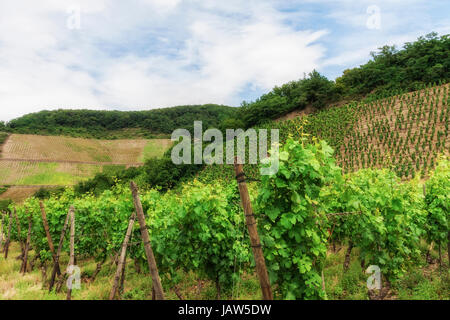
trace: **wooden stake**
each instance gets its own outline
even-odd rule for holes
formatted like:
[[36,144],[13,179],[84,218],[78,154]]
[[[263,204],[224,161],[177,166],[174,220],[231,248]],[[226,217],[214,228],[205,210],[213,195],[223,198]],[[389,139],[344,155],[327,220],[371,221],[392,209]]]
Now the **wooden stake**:
[[256,266],[256,271],[259,279],[263,297],[264,300],[273,300],[273,297],[267,270],[259,237],[256,226],[256,220],[253,212],[249,195],[245,180],[245,176],[242,164],[238,164],[238,160],[236,157],[234,166],[241,199],[249,234]]
[[16,221],[18,236],[18,240],[20,244],[22,254],[22,258],[23,260],[24,252],[25,248],[24,247],[23,241],[21,239],[21,229],[19,221],[16,210],[16,208],[14,208],[14,212],[13,210],[15,221]]
[[322,285],[322,289],[324,292],[326,297],[326,288],[324,274],[323,270],[321,271]]
[[113,300],[115,299],[119,283],[119,281],[124,270],[124,265],[126,257],[126,253],[128,245],[136,218],[136,213],[135,215],[134,211],[130,218],[128,226],[126,233],[125,238],[122,245],[121,252],[118,265],[114,279],[114,281],[112,289],[110,295],[109,300]]
[[11,233],[12,223],[12,215],[10,211],[8,218],[8,232],[5,244],[5,249],[4,247],[5,255],[5,259],[7,259],[8,255],[9,248],[10,242]]
[[3,252],[3,237],[4,221],[4,217],[3,212],[0,212],[1,216],[1,220],[0,233],[0,252]]
[[49,248],[52,254],[52,257],[55,264],[57,268],[56,271],[59,276],[61,273],[59,268],[59,264],[60,263],[56,264],[56,255],[53,243],[49,229],[48,223],[45,210],[44,205],[42,201],[40,201],[40,206],[42,217],[44,228],[48,242]]
[[57,270],[60,270],[59,263],[60,255],[64,241],[65,234],[67,230],[69,219],[74,211],[74,208],[75,207],[71,206],[66,216],[63,228],[61,232],[59,243],[56,255],[56,259],[55,259],[51,276],[51,278],[49,286],[49,292],[51,291],[54,285],[57,272]]
[[153,282],[153,288],[155,291],[155,300],[165,300],[164,294],[159,275],[157,266],[153,252],[151,246],[150,239],[146,225],[145,218],[141,202],[139,196],[137,185],[132,181],[130,185],[133,196],[134,204],[136,211],[137,216],[140,226],[140,231],[146,254],[149,268],[150,270]]
[[27,271],[27,264],[28,254],[30,247],[31,236],[32,224],[32,212],[30,212],[29,215],[29,221],[28,232],[26,242],[24,255],[22,264],[21,271],[24,275]]
[[[71,219],[70,228],[70,255],[68,267],[73,266],[74,266],[75,262],[74,248],[75,232],[75,212],[73,208],[74,207],[71,207],[70,214],[70,221]],[[70,286],[67,291],[67,295],[66,299],[71,301],[71,298],[72,290]]]
[[450,232],[449,230],[447,238],[448,240],[447,244],[447,248],[449,267],[450,269]]
[[[120,297],[123,293],[124,291],[124,284],[126,276],[127,259],[127,255],[126,253],[125,258],[123,265],[122,272],[120,282],[119,293]],[[132,241],[132,233],[131,233],[127,247],[131,247]]]

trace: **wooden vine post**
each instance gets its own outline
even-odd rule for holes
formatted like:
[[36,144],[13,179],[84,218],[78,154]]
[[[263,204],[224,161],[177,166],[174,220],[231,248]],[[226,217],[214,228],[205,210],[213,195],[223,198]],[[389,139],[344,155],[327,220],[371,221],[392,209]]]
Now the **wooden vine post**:
[[0,234],[0,252],[3,252],[3,237],[4,221],[4,217],[3,212],[0,212],[1,216]]
[[246,224],[247,225],[256,266],[257,275],[259,279],[263,297],[264,300],[273,300],[273,295],[271,289],[267,270],[260,240],[256,226],[256,220],[253,212],[245,178],[245,175],[242,164],[239,164],[237,158],[235,158],[235,172],[245,216]]
[[8,232],[5,244],[4,253],[5,251],[5,259],[7,259],[8,255],[9,248],[10,242],[11,233],[12,223],[12,214],[13,213],[9,212],[8,219]]
[[24,275],[27,271],[27,264],[28,254],[30,247],[31,236],[32,222],[32,212],[30,212],[28,220],[29,218],[28,232],[25,247],[23,259],[22,264],[21,271]]
[[120,280],[123,275],[126,257],[128,244],[130,240],[131,235],[135,221],[137,215],[133,212],[129,221],[128,227],[126,233],[125,238],[122,245],[121,252],[118,265],[114,279],[114,281],[112,289],[110,295],[109,300],[114,300],[116,296]]
[[22,259],[23,261],[24,254],[24,250],[25,250],[23,242],[21,238],[21,229],[19,221],[16,210],[16,208],[15,207],[13,212],[17,228],[18,236],[18,240],[20,244],[22,255]]
[[52,254],[52,257],[55,264],[57,268],[56,271],[59,276],[61,273],[59,269],[59,264],[56,264],[56,255],[53,242],[50,234],[49,229],[48,223],[45,210],[44,205],[42,201],[40,201],[40,206],[41,212],[44,228],[48,242],[49,248]]
[[[74,266],[75,262],[74,248],[75,232],[75,210],[71,206],[70,213],[70,255],[68,267]],[[71,300],[72,289],[70,285],[67,291],[67,300]]]
[[132,193],[137,216],[139,222],[141,235],[145,250],[147,258],[148,264],[151,274],[153,282],[153,288],[155,295],[156,300],[165,300],[163,289],[161,283],[155,258],[151,246],[149,234],[146,225],[145,218],[141,202],[139,196],[137,185],[132,181],[130,185]]
[[60,268],[59,265],[59,261],[62,248],[64,241],[65,234],[67,230],[69,219],[74,211],[74,207],[72,206],[71,206],[66,216],[63,228],[61,232],[58,248],[57,250],[56,257],[52,271],[49,287],[49,291],[51,291],[54,285],[57,272]]

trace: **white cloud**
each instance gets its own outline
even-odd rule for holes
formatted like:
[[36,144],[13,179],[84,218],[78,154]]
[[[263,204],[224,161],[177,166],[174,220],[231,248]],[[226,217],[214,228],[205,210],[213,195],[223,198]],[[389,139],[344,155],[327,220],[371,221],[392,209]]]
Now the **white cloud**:
[[[402,33],[403,25],[424,24],[420,29],[430,31],[435,26],[448,31],[448,20],[434,21],[424,14],[425,19],[418,19],[424,2],[414,0],[409,8],[410,16],[401,15],[405,1],[364,1],[355,5],[355,1],[337,1],[237,0],[220,1],[212,0],[76,0],[68,2],[57,0],[2,0],[0,4],[0,120],[8,120],[26,113],[55,108],[146,109],[184,104],[217,103],[236,105],[240,104],[242,89],[249,87],[256,91],[266,91],[277,85],[296,79],[315,68],[325,69],[334,65],[345,67],[365,61],[370,51],[389,41],[414,40],[416,32]],[[384,15],[382,31],[376,32],[365,28],[365,5],[379,4]],[[67,29],[68,8],[77,4],[81,10],[81,30]],[[336,31],[329,25],[344,27],[346,32]],[[297,10],[283,10],[296,6],[304,6]],[[318,10],[317,3],[327,5]],[[314,23],[320,18],[321,24]]]
[[[66,29],[67,7],[60,1],[48,1],[43,2],[26,1],[19,11],[17,1],[2,2],[0,17],[0,80],[2,84],[0,100],[0,118],[6,120],[33,111],[63,107],[82,108],[118,108],[125,109],[165,107],[180,104],[212,103],[235,104],[240,103],[238,93],[246,85],[251,84],[263,90],[269,90],[275,85],[297,78],[316,67],[325,50],[321,45],[315,43],[326,31],[297,31],[283,24],[281,14],[272,7],[270,2],[251,2],[233,1],[225,5],[210,1],[189,1],[187,9],[180,0],[135,0],[131,9],[117,1],[80,1],[82,27],[80,31]],[[147,32],[156,34],[155,41],[163,45],[163,50],[152,50],[156,44],[152,41],[139,48],[140,42],[146,43]],[[124,48],[129,41],[138,48]],[[167,36],[163,31],[174,30]],[[247,19],[241,19],[244,11]]]

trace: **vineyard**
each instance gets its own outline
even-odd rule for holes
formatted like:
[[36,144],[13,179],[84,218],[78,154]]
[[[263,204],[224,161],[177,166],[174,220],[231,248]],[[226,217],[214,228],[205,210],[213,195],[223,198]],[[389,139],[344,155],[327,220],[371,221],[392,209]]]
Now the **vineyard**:
[[149,140],[104,140],[86,139],[57,136],[45,136],[12,134],[3,147],[2,158],[9,159],[22,159],[35,160],[58,161],[67,161],[76,160],[80,162],[94,162],[128,164],[137,164],[142,162],[151,157],[157,157],[162,155],[170,146],[170,140],[163,139]]
[[[380,96],[376,95],[368,97],[360,103],[351,103],[341,106],[332,107],[312,114],[304,114],[300,117],[282,121],[273,121],[259,127],[257,129],[279,129],[280,140],[283,144],[289,137],[295,140],[306,138],[310,142],[320,139],[326,140],[335,151],[334,157],[345,172],[354,172],[364,168],[389,168],[403,179],[411,179],[417,174],[422,178],[426,177],[429,170],[433,169],[440,154],[447,154],[450,142],[449,123],[450,112],[449,103],[450,99],[449,84],[443,85],[429,85],[417,91],[410,93],[402,93],[394,92]],[[216,179],[233,179],[233,170],[229,166],[213,165],[205,168],[199,175],[198,180],[207,183]],[[246,165],[245,168],[249,175],[254,177],[258,176],[258,168],[254,165]]]
[[147,160],[153,158],[160,158],[171,145],[171,141],[167,139],[107,140],[86,139],[57,136],[44,136],[13,134],[5,137],[0,160],[0,185],[11,186],[9,190],[0,195],[0,199],[10,199],[19,203],[36,192],[42,187],[55,186],[71,186],[94,177],[98,173],[111,174],[131,166],[140,166]]
[[[252,255],[261,247],[264,256],[271,289],[276,299],[316,299],[337,298],[341,295],[329,275],[330,264],[338,255],[339,248],[346,252],[339,272],[344,282],[354,271],[354,264],[360,265],[356,279],[366,279],[364,272],[368,266],[375,265],[382,269],[382,290],[368,290],[362,285],[362,298],[384,298],[399,288],[414,266],[421,265],[425,267],[433,261],[438,261],[440,285],[435,293],[441,299],[449,299],[447,254],[449,243],[450,164],[448,158],[440,158],[425,184],[416,179],[404,181],[390,169],[365,169],[344,175],[333,157],[333,149],[324,141],[308,142],[306,137],[296,140],[288,137],[280,150],[280,169],[275,175],[263,176],[260,183],[249,183],[250,197],[246,200],[239,195],[236,179],[205,184],[197,180],[186,184],[180,189],[169,191],[163,194],[156,190],[143,191],[139,196],[135,186],[119,185],[97,197],[88,194],[77,198],[69,188],[61,195],[41,202],[34,198],[26,200],[22,206],[11,206],[3,218],[4,250],[6,257],[10,241],[20,244],[21,273],[25,276],[40,262],[42,290],[51,289],[54,298],[71,297],[71,289],[64,296],[64,280],[67,274],[61,264],[61,276],[58,276],[59,257],[65,257],[65,262],[75,261],[80,266],[96,260],[95,269],[81,270],[82,288],[73,292],[73,298],[83,297],[83,285],[94,283],[103,270],[104,291],[97,299],[136,298],[126,284],[126,271],[134,261],[133,278],[147,279],[141,298],[186,298],[186,281],[197,281],[200,292],[203,284],[211,284],[212,298],[239,299],[245,290],[251,291],[254,299],[261,298],[255,278],[255,266],[259,277],[261,272]],[[254,223],[249,223],[249,202],[253,205],[261,244],[249,244],[249,233]],[[242,212],[241,199],[246,209],[246,215]],[[245,181],[239,178],[239,191]],[[116,277],[110,275],[117,266]],[[49,244],[60,240],[60,246]]]

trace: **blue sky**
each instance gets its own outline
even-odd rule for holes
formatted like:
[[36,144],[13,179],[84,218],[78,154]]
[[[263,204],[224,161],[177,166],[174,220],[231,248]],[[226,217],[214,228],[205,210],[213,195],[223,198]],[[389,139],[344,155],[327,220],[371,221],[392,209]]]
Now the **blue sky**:
[[370,57],[370,52],[385,44],[400,46],[434,30],[441,35],[450,33],[450,1],[383,0],[379,1],[285,0],[230,0],[226,1],[198,0],[70,0],[1,0],[0,8],[0,120],[9,120],[24,114],[44,109],[75,108],[130,110],[141,110],[185,104],[217,103],[238,106],[244,100],[253,100],[277,85],[300,78],[315,68],[332,80],[341,75],[343,70],[364,64]]

